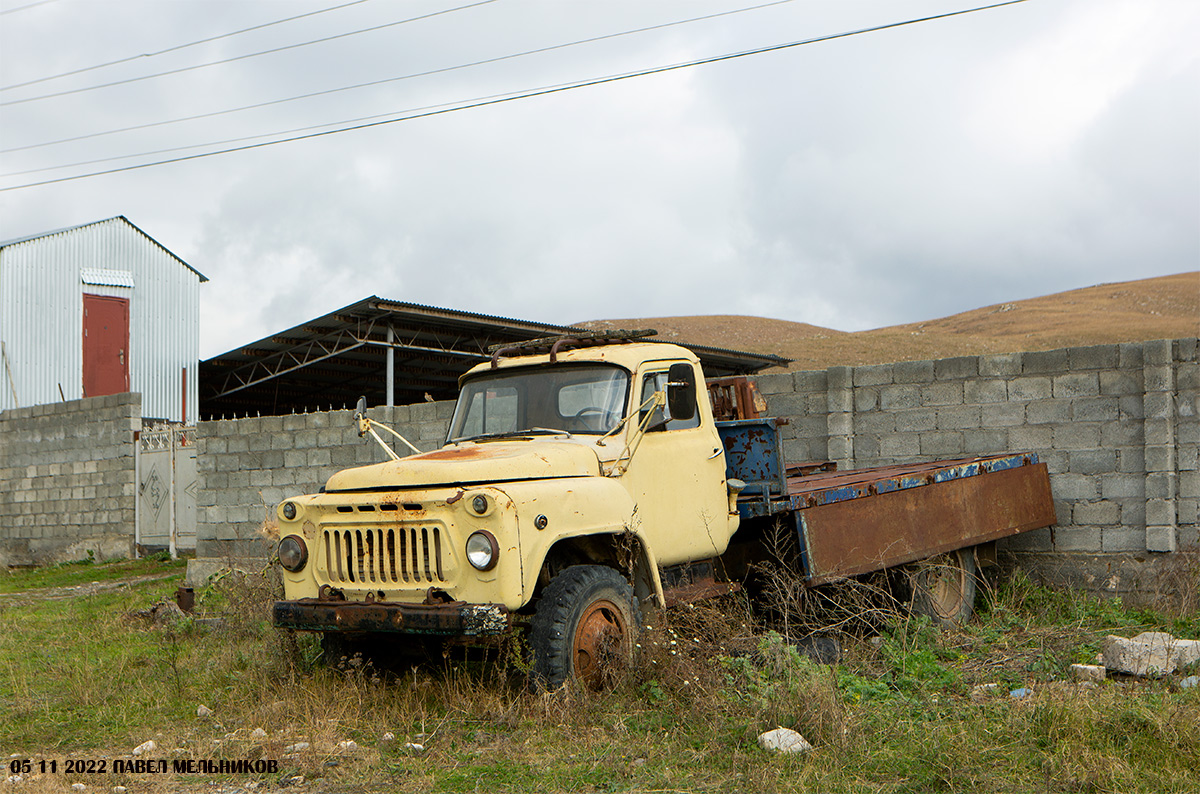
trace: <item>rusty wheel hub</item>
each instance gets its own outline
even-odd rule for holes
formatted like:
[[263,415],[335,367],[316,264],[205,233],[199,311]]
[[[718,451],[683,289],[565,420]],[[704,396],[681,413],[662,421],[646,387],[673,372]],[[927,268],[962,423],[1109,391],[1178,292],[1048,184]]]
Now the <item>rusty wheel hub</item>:
[[623,664],[627,654],[628,630],[620,607],[608,600],[599,600],[589,605],[580,619],[573,643],[572,656],[575,674],[591,688],[602,686],[609,679],[614,668]]

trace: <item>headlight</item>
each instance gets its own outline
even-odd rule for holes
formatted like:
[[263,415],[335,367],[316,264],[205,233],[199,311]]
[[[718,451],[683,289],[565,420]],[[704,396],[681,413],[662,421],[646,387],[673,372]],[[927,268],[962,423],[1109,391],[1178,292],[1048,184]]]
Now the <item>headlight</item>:
[[467,559],[473,567],[481,571],[491,570],[497,563],[499,550],[497,541],[491,533],[482,530],[474,533],[468,537],[465,546]]
[[290,521],[295,519],[298,514],[298,510],[297,505],[293,502],[289,501],[284,503],[280,506],[280,513],[283,518]]
[[281,540],[278,546],[277,553],[283,567],[288,571],[297,572],[305,567],[308,555],[306,544],[300,536],[290,535]]

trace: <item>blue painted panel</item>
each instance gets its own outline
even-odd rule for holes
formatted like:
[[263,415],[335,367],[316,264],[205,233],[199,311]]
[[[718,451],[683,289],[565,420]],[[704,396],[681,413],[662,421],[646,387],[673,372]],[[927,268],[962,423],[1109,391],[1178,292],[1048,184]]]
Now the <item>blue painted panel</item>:
[[747,485],[743,495],[784,495],[787,489],[785,468],[783,462],[778,429],[773,418],[726,421],[716,423],[724,450],[727,467],[726,476],[744,481]]

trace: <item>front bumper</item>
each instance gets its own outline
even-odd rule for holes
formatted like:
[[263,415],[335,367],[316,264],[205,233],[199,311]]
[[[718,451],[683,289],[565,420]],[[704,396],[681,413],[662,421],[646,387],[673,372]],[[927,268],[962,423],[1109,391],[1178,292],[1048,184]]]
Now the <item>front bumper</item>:
[[373,602],[334,601],[315,599],[303,599],[292,601],[278,601],[273,604],[273,621],[276,627],[305,631],[381,632],[449,636],[484,636],[504,633],[510,628],[510,613],[505,606],[498,604],[469,604],[461,601],[434,605]]

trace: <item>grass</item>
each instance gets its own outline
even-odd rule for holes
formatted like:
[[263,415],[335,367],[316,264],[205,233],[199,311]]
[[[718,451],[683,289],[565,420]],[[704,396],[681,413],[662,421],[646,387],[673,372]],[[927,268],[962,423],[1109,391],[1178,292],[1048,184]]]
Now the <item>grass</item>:
[[[316,666],[316,642],[280,634],[266,620],[274,586],[266,575],[229,576],[198,595],[198,616],[157,622],[140,614],[175,591],[182,571],[169,562],[94,564],[87,582],[123,575],[144,577],[123,588],[62,599],[0,599],[0,751],[29,758],[128,757],[134,747],[152,738],[157,758],[276,759],[279,771],[256,778],[269,785],[301,774],[313,790],[446,792],[551,791],[1144,792],[1191,791],[1200,761],[1200,690],[1178,688],[1178,678],[1109,680],[1090,690],[1068,680],[1072,662],[1091,661],[1104,634],[1159,629],[1187,637],[1200,637],[1200,616],[1144,610],[1036,586],[1019,574],[984,596],[978,618],[961,631],[942,631],[902,615],[839,635],[844,656],[838,665],[818,665],[780,635],[762,630],[735,597],[648,617],[638,667],[609,693],[529,693],[505,655],[474,653],[421,667],[383,670],[357,660],[339,670]],[[57,790],[72,782],[154,791],[205,790],[209,779],[246,783],[250,776],[64,775],[31,776],[24,791]],[[809,754],[785,758],[757,748],[758,733],[778,726],[798,729],[816,748]],[[51,581],[25,571],[5,583]],[[1018,686],[1034,690],[1026,699],[1008,696]],[[812,629],[794,620],[793,633]]]

